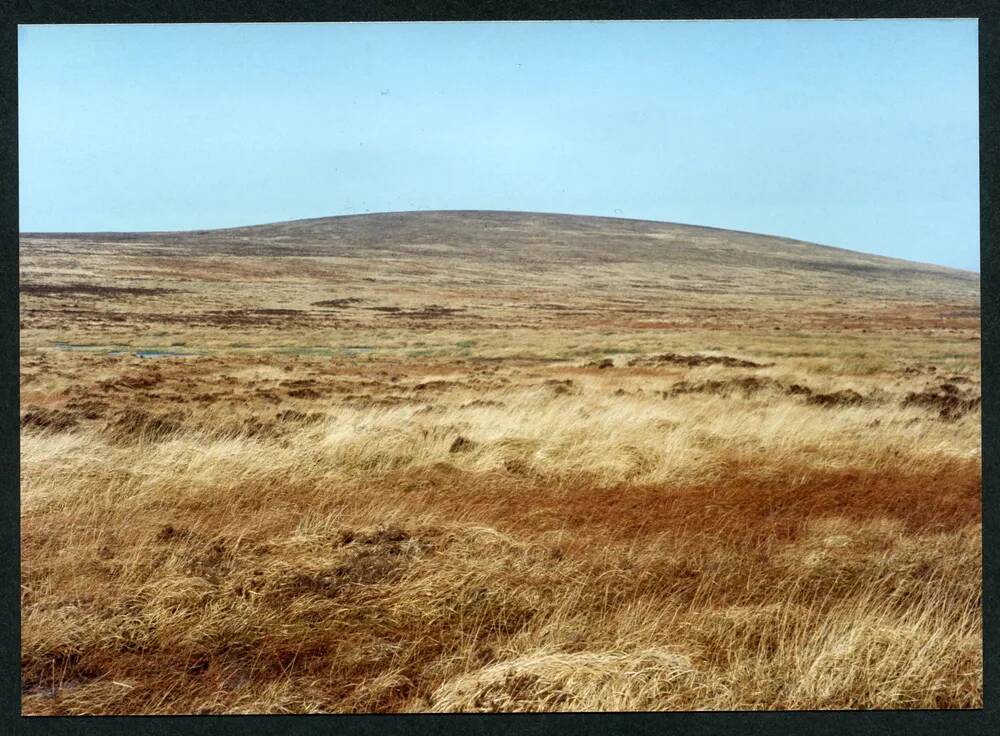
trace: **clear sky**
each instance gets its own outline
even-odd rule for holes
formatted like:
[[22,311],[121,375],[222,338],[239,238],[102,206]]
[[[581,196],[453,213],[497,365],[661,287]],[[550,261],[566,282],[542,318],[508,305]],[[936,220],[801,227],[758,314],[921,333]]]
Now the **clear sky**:
[[502,209],[618,216],[698,224],[788,236],[857,250],[979,270],[977,23],[973,20],[907,21],[831,21],[22,26],[19,31],[20,222],[21,231],[165,230],[222,227],[337,214],[426,209]]

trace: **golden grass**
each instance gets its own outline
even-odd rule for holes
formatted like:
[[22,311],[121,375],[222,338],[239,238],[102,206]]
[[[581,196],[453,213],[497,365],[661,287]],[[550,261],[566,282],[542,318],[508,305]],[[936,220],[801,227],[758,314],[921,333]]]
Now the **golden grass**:
[[[828,408],[772,387],[743,392],[665,395],[671,380],[614,369],[559,380],[519,369],[487,391],[468,384],[469,376],[443,365],[389,385],[420,398],[390,407],[332,400],[304,400],[317,416],[247,425],[246,416],[268,412],[224,405],[187,408],[171,429],[122,433],[112,418],[67,430],[27,429],[22,438],[23,587],[25,710],[40,713],[129,713],[544,709],[585,710],[975,707],[981,702],[980,536],[978,522],[978,411],[947,422],[862,376],[846,383],[868,393],[878,385],[886,395],[863,405]],[[132,359],[122,374],[171,371],[155,388],[161,395],[194,369],[177,361],[162,369]],[[245,382],[277,374],[274,364],[229,359],[230,374]],[[687,382],[728,375],[723,370],[693,368],[684,373]],[[298,361],[290,375],[324,372],[325,361]],[[767,368],[779,386],[790,377]],[[817,392],[835,384],[817,375]],[[458,384],[415,390],[437,380]]]
[[[93,245],[72,255],[43,249],[22,254],[29,279],[114,284],[123,275],[147,286],[178,289],[165,295],[28,293],[22,301],[22,708],[28,714],[250,713],[559,710],[974,708],[982,706],[979,353],[977,306],[960,299],[904,302],[800,288],[801,299],[767,293],[699,294],[698,270],[681,271],[690,290],[667,296],[628,284],[647,275],[642,263],[583,266],[571,273],[528,272],[510,263],[448,267],[413,255],[397,260],[198,257],[196,250],[151,255],[136,244],[118,255]],[[307,309],[313,301],[358,298],[331,318]],[[141,347],[195,353],[188,357],[134,357]],[[363,308],[381,303],[412,311],[408,317]],[[238,317],[250,307],[298,312]],[[587,285],[600,273],[622,288]],[[489,298],[475,279],[494,279]]]

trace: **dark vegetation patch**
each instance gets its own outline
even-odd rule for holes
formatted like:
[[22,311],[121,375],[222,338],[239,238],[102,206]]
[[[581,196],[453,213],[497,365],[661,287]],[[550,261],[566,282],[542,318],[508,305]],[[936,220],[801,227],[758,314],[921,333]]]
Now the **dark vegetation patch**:
[[[144,312],[140,314],[124,315],[126,318],[144,323],[177,324],[193,327],[227,327],[231,326],[250,327],[254,326],[261,327],[283,326],[289,324],[293,318],[297,322],[305,320],[327,324],[332,320],[331,315],[310,313],[303,310],[260,308],[252,309],[211,310],[203,312],[178,312],[170,313]],[[102,312],[93,312],[93,319],[101,318],[108,319],[110,314]]]
[[[348,533],[352,537],[344,542],[349,543],[353,542],[362,545],[368,545],[389,544],[402,542],[410,539],[411,535],[399,527],[394,525],[390,525],[386,527],[381,527],[369,532],[359,532],[355,534]],[[342,534],[342,540],[345,540]]]
[[231,426],[237,434],[249,437],[257,437],[272,436],[278,433],[278,425],[274,422],[270,422],[264,421],[255,416],[250,416],[236,422]]
[[106,424],[104,428],[104,433],[115,441],[124,441],[144,439],[158,440],[176,432],[181,429],[184,415],[176,411],[164,413],[152,413],[139,408],[129,407],[116,413]]
[[455,383],[450,381],[438,380],[432,380],[413,385],[412,390],[417,391],[442,391],[454,387]]
[[322,413],[316,412],[304,413],[292,409],[288,409],[277,413],[274,420],[280,423],[315,423],[321,421],[324,416]]
[[168,523],[161,526],[154,537],[159,544],[182,547],[179,551],[185,560],[184,571],[187,575],[201,578],[217,587],[231,570],[232,556],[227,552],[225,539],[207,538],[186,527]]
[[400,317],[432,319],[448,317],[461,314],[466,317],[472,317],[474,315],[464,314],[467,310],[463,308],[441,306],[432,304],[411,309],[406,309],[396,306],[384,306],[364,307],[371,311],[389,314]]
[[964,391],[953,383],[947,382],[935,388],[929,388],[921,392],[912,392],[907,394],[903,401],[903,407],[916,406],[938,412],[939,418],[946,421],[954,421],[979,407],[982,401],[981,396],[975,395],[970,391]]
[[453,441],[449,449],[449,453],[459,453],[468,452],[474,449],[478,444],[460,435]]
[[321,391],[317,389],[319,382],[313,379],[298,379],[296,380],[286,380],[279,383],[280,387],[287,389],[287,396],[294,398],[314,399],[322,396]]
[[110,407],[107,403],[98,399],[82,398],[74,398],[67,402],[66,408],[75,412],[84,419],[93,420],[101,418]]
[[942,318],[968,318],[979,319],[981,316],[981,312],[979,308],[963,308],[952,311],[940,313]]
[[810,405],[830,407],[859,406],[865,404],[868,400],[863,396],[857,392],[851,389],[846,389],[841,391],[818,394],[813,394],[807,397],[806,403]]
[[578,311],[578,309],[570,305],[555,303],[532,303],[526,306],[531,309],[543,310],[560,311]]
[[103,286],[81,283],[73,283],[69,284],[20,284],[20,293],[38,296],[57,296],[70,294],[77,295],[110,296],[108,297],[131,295],[158,296],[174,293],[178,293],[176,289],[156,287],[141,287]]
[[572,379],[548,379],[544,381],[543,385],[552,388],[558,394],[568,393],[574,386],[574,383]]
[[124,312],[116,312],[105,308],[97,309],[79,308],[75,307],[43,308],[29,308],[25,310],[25,314],[31,317],[33,321],[40,315],[46,315],[58,320],[49,323],[37,322],[33,326],[40,327],[58,328],[64,327],[67,317],[80,323],[89,322],[97,324],[130,322],[139,318],[145,321],[153,321],[148,314],[144,313],[139,317],[135,314]]
[[754,368],[769,367],[773,365],[735,358],[730,356],[720,356],[686,355],[674,353],[666,353],[646,358],[636,358],[629,362],[629,366],[668,364],[696,367],[714,365],[721,365],[726,367],[743,368]]
[[218,540],[206,545],[203,541],[198,545],[199,551],[191,556],[184,572],[189,575],[199,577],[214,585],[218,585],[230,570],[231,566],[231,561],[228,556],[224,544]]
[[257,308],[255,309],[246,310],[250,313],[255,315],[270,316],[293,316],[303,314],[302,310],[285,308]]
[[20,420],[21,427],[26,428],[48,429],[55,431],[63,431],[74,428],[84,421],[101,419],[109,409],[109,405],[103,400],[85,397],[75,397],[66,402],[65,408],[48,408],[35,405],[29,405]]
[[460,314],[465,317],[475,317],[475,315],[465,314],[467,310],[463,308],[455,308],[432,305],[431,306],[420,309],[400,313],[402,316],[420,318],[441,318]]
[[538,710],[541,703],[546,708],[554,709],[570,700],[571,696],[562,682],[550,682],[542,679],[539,675],[512,671],[507,673],[501,680],[477,683],[477,689],[472,700],[473,712],[520,712]]
[[286,324],[288,316],[303,317],[307,315],[299,310],[271,309],[251,309],[247,310],[217,310],[209,311],[193,316],[195,320],[218,326],[237,325],[251,326],[256,325],[269,325]]
[[748,395],[767,388],[780,388],[782,385],[772,379],[753,376],[746,376],[732,379],[695,381],[680,381],[668,390],[660,393],[665,398],[678,395],[700,393],[721,395],[739,391]]
[[280,404],[282,400],[272,389],[257,389],[254,394],[254,395],[263,400],[273,404]]
[[279,386],[286,388],[300,388],[316,386],[318,383],[317,379],[306,378],[304,379],[297,379],[283,380],[279,382]]
[[763,390],[774,390],[790,396],[804,396],[808,405],[832,408],[834,407],[858,406],[870,403],[876,400],[875,396],[866,397],[851,389],[847,389],[826,393],[817,393],[808,387],[797,383],[786,385],[771,378],[754,376],[745,376],[737,378],[697,381],[680,381],[669,390],[660,392],[664,398],[680,395],[697,393],[725,395],[737,392],[750,395]]
[[502,407],[506,406],[505,402],[487,399],[476,399],[461,405],[461,408],[494,407]]
[[387,395],[378,397],[374,397],[370,394],[349,394],[344,396],[340,403],[344,405],[356,408],[391,407],[415,403],[414,399],[410,397],[395,395]]
[[100,390],[104,392],[113,392],[125,390],[140,390],[150,388],[161,384],[164,380],[163,376],[155,370],[138,374],[128,374],[116,379],[109,379],[98,381],[97,385]]
[[30,406],[20,419],[20,427],[25,428],[32,428],[56,431],[64,431],[76,427],[80,421],[77,413],[59,409],[52,409],[36,406]]
[[367,586],[388,583],[398,579],[415,554],[433,549],[434,545],[426,540],[415,537],[397,526],[392,525],[369,531],[340,530],[334,542],[336,560],[319,569],[297,573],[281,581],[265,598],[274,606],[287,606],[290,601],[305,595],[333,598],[340,597],[349,591],[349,586]]
[[312,306],[330,308],[346,308],[354,304],[361,303],[366,300],[360,298],[339,298],[335,299],[323,300],[310,303]]
[[183,530],[179,530],[171,524],[164,524],[158,531],[156,535],[156,540],[160,542],[167,542],[179,537],[184,537],[187,533]]

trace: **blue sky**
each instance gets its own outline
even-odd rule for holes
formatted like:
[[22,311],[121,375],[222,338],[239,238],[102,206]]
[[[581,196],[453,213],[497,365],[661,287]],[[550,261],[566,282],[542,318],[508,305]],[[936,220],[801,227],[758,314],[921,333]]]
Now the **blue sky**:
[[604,215],[690,223],[782,235],[869,252],[979,270],[977,26],[975,20],[823,21],[24,26],[19,29],[20,227],[22,231],[195,229],[352,213],[430,209],[502,209]]

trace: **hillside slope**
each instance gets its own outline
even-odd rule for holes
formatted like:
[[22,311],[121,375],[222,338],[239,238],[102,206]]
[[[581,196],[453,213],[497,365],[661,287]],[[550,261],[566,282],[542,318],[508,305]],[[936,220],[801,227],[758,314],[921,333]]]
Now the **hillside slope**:
[[[431,262],[455,260],[500,269],[528,270],[536,274],[583,268],[613,267],[612,274],[635,276],[647,287],[688,289],[692,280],[705,289],[757,293],[845,296],[856,295],[894,299],[966,299],[978,297],[979,276],[974,273],[867,254],[778,237],[704,227],[647,221],[569,215],[482,211],[427,211],[329,217],[219,230],[160,233],[23,234],[22,245],[52,244],[127,247],[132,255],[182,254],[186,255],[330,257],[379,260],[419,259]],[[636,275],[628,267],[640,267]]]

